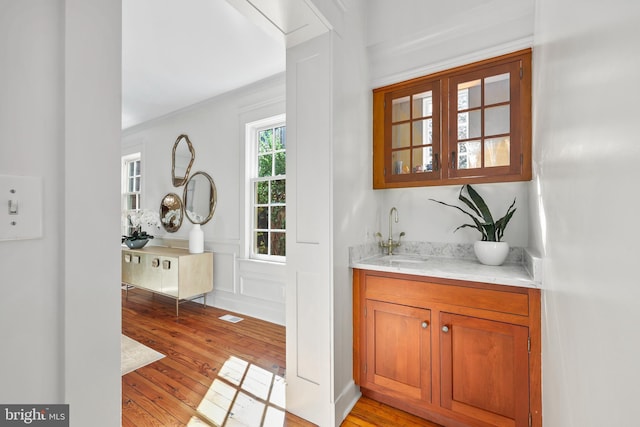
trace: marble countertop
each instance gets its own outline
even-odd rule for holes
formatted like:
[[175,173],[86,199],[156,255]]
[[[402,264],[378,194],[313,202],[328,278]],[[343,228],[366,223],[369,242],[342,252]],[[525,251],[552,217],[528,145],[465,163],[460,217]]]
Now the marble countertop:
[[519,256],[517,252],[501,266],[491,266],[483,265],[473,257],[464,252],[466,248],[458,249],[434,250],[430,250],[421,252],[417,251],[400,253],[391,256],[382,254],[377,250],[363,250],[350,251],[350,266],[353,268],[433,277],[532,288],[541,288],[541,278],[537,274],[541,269],[536,265],[540,260],[521,250]]

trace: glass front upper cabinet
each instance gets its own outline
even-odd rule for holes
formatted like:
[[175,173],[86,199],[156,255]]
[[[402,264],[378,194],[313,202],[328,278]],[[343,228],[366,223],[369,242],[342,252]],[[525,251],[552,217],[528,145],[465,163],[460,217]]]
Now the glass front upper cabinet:
[[374,188],[382,188],[530,180],[531,174],[531,51],[526,50],[374,90]]

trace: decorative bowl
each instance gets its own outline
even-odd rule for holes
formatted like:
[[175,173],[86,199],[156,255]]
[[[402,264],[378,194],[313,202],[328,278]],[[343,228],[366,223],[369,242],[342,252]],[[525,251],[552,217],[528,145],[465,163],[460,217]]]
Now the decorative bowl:
[[133,249],[138,249],[142,248],[148,243],[149,239],[137,239],[133,240],[128,238],[124,240],[124,242],[128,248]]

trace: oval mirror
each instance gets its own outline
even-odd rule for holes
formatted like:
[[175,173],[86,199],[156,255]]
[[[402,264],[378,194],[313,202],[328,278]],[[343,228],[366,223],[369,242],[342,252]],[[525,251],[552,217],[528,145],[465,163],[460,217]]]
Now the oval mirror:
[[178,231],[183,221],[183,205],[182,201],[178,195],[174,193],[170,193],[165,195],[161,202],[160,211],[160,217],[163,228],[167,231],[172,233]]
[[185,187],[183,196],[185,216],[194,224],[205,224],[212,218],[217,202],[217,191],[213,180],[206,172],[195,172],[188,180]]
[[172,176],[173,186],[178,187],[184,185],[188,179],[189,173],[195,158],[195,151],[187,135],[183,134],[178,137],[173,146],[172,159]]

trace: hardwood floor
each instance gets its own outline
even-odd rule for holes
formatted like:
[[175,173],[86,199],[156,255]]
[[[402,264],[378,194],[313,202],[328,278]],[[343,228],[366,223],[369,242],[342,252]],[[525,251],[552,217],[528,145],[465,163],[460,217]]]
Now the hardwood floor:
[[[138,369],[122,377],[122,427],[163,426],[234,426],[261,427],[282,426],[305,427],[315,425],[284,411],[285,327],[241,315],[191,302],[180,304],[180,316],[176,318],[174,300],[136,289],[132,289],[122,296],[122,330],[124,334],[166,355],[160,360]],[[360,426],[411,426],[440,427],[422,419],[366,398],[361,398],[342,425],[347,427]],[[218,319],[225,314],[236,315],[245,319],[237,324]]]

